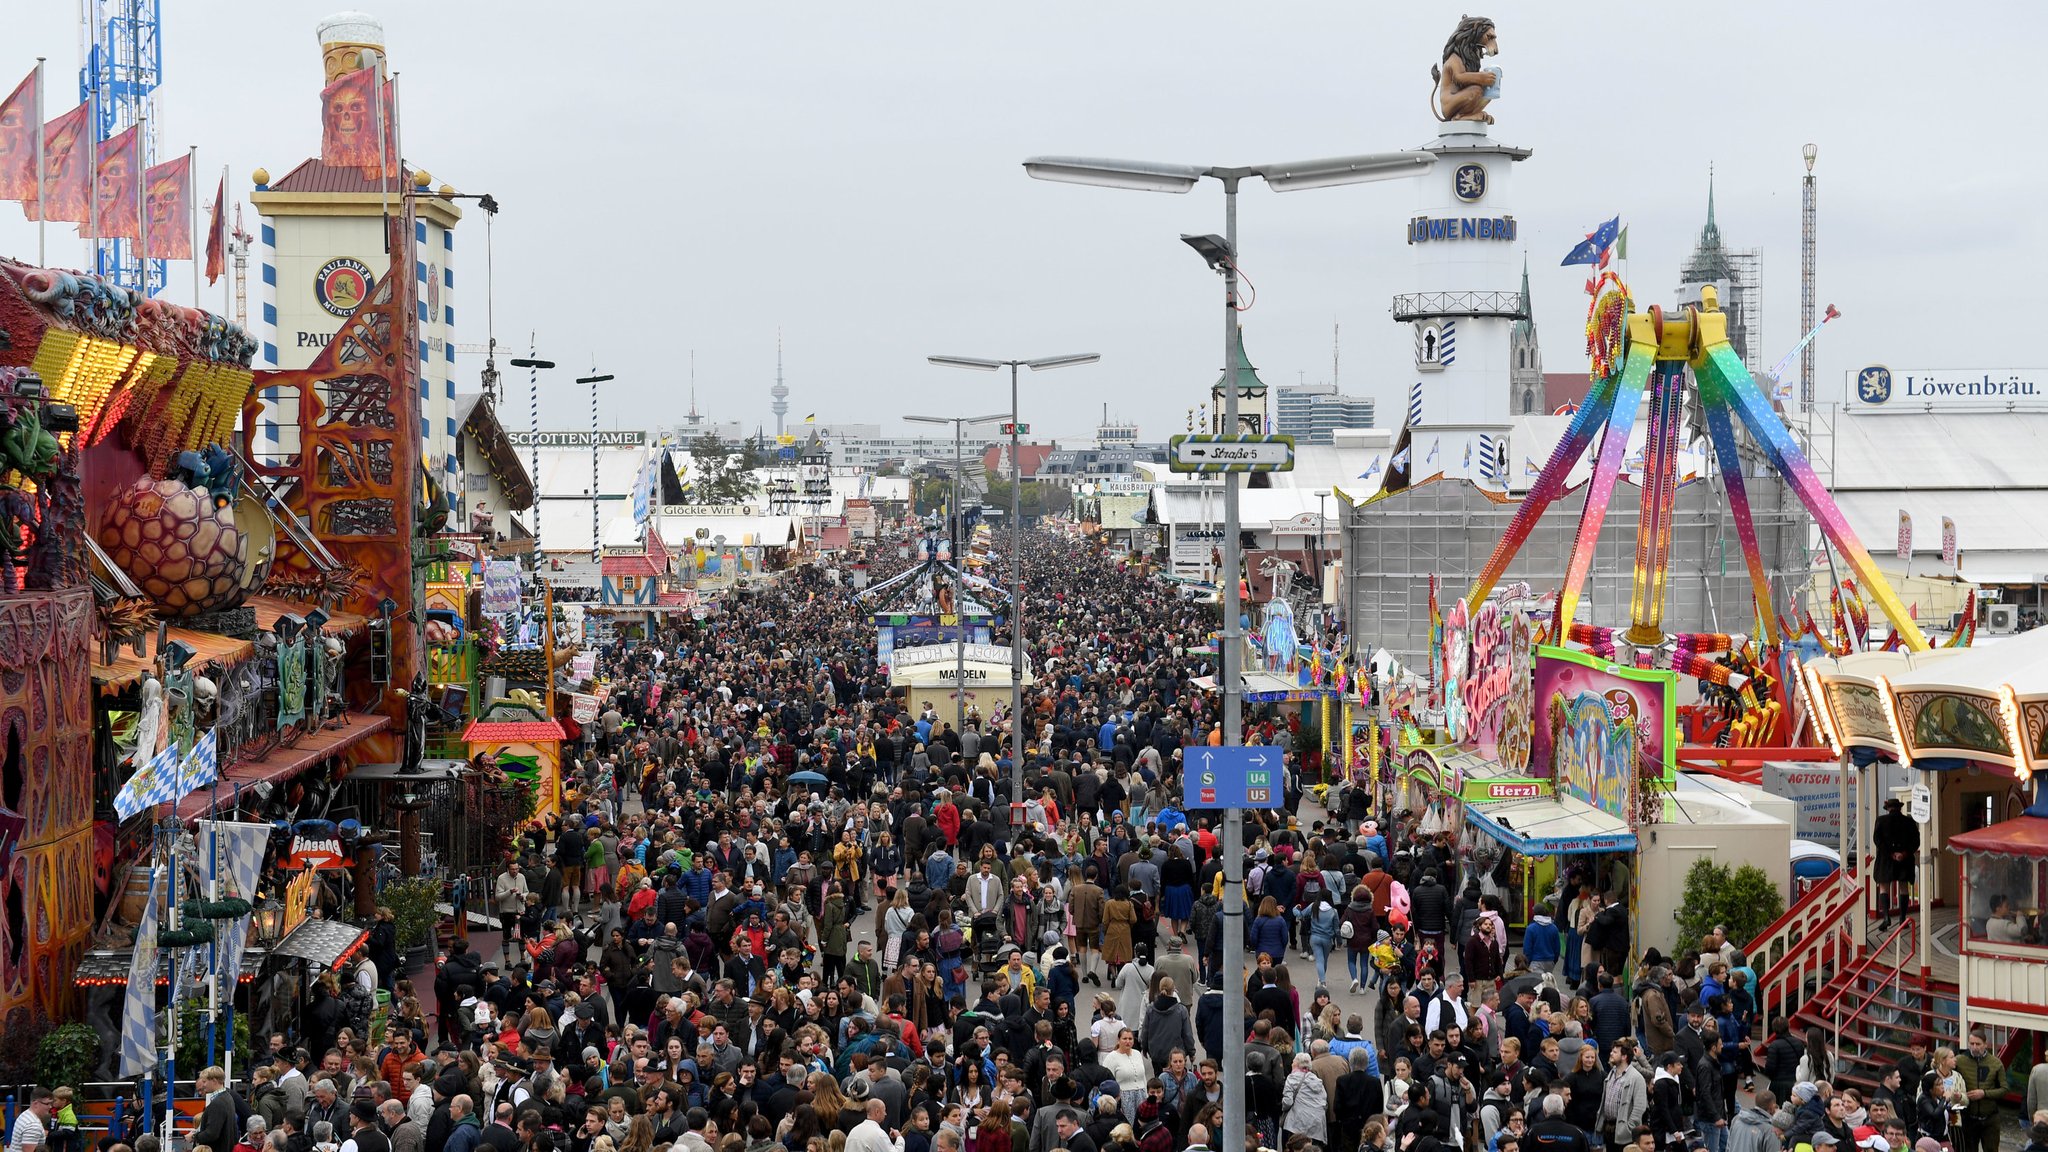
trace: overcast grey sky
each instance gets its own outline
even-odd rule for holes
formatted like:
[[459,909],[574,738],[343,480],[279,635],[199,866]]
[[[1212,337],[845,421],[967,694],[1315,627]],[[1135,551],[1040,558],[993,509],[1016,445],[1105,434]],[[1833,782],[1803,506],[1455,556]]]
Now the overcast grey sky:
[[[496,328],[500,339],[584,370],[591,358],[622,381],[602,398],[604,419],[628,428],[681,418],[693,348],[702,407],[714,418],[767,423],[778,327],[783,333],[792,419],[883,421],[911,412],[978,414],[1008,403],[998,378],[926,366],[929,352],[1013,357],[1099,350],[1104,362],[1030,380],[1024,413],[1039,435],[1088,435],[1105,404],[1152,440],[1180,429],[1219,366],[1219,286],[1175,235],[1222,230],[1221,195],[1212,181],[1185,197],[1109,191],[1030,181],[1018,161],[1048,152],[1230,165],[1412,147],[1433,137],[1426,72],[1467,4],[1339,2],[675,3],[390,0],[374,4],[402,80],[406,158],[465,191],[496,194]],[[1765,252],[1765,348],[1773,360],[1797,338],[1800,145],[1820,145],[1820,299],[1844,311],[1818,347],[1821,395],[1838,397],[1843,370],[1871,362],[1923,367],[2021,367],[2048,361],[2034,337],[2048,164],[2030,136],[2039,86],[2014,61],[2048,26],[2042,3],[1608,3],[1523,0],[1482,9],[1498,22],[1506,84],[1494,137],[1535,150],[1517,170],[1511,207],[1527,249],[1548,371],[1582,368],[1583,274],[1556,261],[1594,223],[1619,212],[1630,225],[1630,277],[1641,299],[1666,302],[1704,213],[1710,163],[1725,238]],[[1242,263],[1260,292],[1245,321],[1249,351],[1270,385],[1329,378],[1332,324],[1342,325],[1342,385],[1390,404],[1413,372],[1387,300],[1405,287],[1411,189],[1383,184],[1279,195],[1250,186],[1240,198]],[[202,172],[229,165],[236,194],[259,164],[279,175],[319,148],[317,20],[343,5],[306,0],[166,0],[160,118],[168,151],[199,144]],[[50,56],[52,114],[75,89],[77,0],[7,0],[3,82]],[[472,208],[459,239],[461,340],[484,341],[482,222]],[[588,401],[563,372],[543,396],[544,423],[582,427]],[[0,211],[0,252],[33,260],[34,227]],[[52,228],[51,263],[80,263],[84,245]],[[178,265],[171,297],[189,300],[189,273]]]

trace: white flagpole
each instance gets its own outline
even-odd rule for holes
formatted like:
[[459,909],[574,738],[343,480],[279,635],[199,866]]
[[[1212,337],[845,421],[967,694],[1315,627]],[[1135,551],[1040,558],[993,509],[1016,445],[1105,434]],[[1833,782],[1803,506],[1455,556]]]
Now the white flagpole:
[[43,82],[44,57],[38,56],[36,66],[34,122],[35,126],[35,152],[37,176],[38,267],[47,266],[45,230],[47,183],[45,145]]
[[191,243],[189,250],[192,257],[192,279],[194,291],[194,307],[203,309],[201,286],[204,257],[198,229],[196,144],[188,148],[188,162],[185,176]]
[[389,225],[390,221],[389,196],[389,183],[385,165],[386,152],[386,116],[383,104],[384,94],[384,84],[381,66],[377,66],[377,74],[373,79],[373,104],[377,121],[378,153],[376,159],[376,172],[379,185],[383,223],[385,252],[390,253]]
[[151,296],[146,237],[146,197],[144,190],[146,179],[146,142],[147,134],[146,115],[139,115],[134,129],[135,135],[132,164],[137,173],[135,185],[137,222],[136,247],[138,266],[139,291],[145,300]]
[[[97,184],[99,113],[99,88],[96,74],[89,95],[88,120],[86,131],[88,146],[88,224],[86,235],[90,253],[90,269],[96,277],[102,273],[100,262]],[[97,32],[95,32],[95,48],[97,48]]]

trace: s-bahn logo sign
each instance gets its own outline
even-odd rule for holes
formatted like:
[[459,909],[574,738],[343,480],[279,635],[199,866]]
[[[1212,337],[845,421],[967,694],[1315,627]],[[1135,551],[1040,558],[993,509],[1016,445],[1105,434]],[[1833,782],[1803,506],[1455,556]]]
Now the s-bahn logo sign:
[[369,267],[362,262],[351,258],[344,257],[331,260],[321,266],[315,276],[314,289],[317,303],[335,317],[346,318],[351,317],[368,297],[374,284],[374,276]]

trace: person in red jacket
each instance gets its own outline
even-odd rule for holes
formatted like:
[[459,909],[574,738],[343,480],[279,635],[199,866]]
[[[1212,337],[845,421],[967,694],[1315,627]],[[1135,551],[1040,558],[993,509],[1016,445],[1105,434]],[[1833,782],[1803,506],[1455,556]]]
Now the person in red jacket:
[[961,816],[958,808],[948,799],[942,801],[935,807],[933,815],[934,821],[944,834],[949,849],[957,845],[961,824]]

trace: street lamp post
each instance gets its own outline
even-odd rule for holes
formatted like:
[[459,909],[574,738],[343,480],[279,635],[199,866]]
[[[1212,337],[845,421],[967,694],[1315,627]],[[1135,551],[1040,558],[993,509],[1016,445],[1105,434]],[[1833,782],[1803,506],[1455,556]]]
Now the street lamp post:
[[533,502],[530,521],[533,548],[531,554],[533,572],[539,573],[540,547],[541,478],[538,464],[539,432],[538,375],[540,370],[556,368],[554,360],[529,358],[511,358],[510,366],[529,368],[530,432],[532,436],[529,448]]
[[1024,744],[1022,708],[1022,680],[1024,664],[1024,600],[1021,573],[1021,463],[1020,448],[1018,370],[1021,365],[1037,371],[1097,362],[1101,357],[1096,352],[1019,360],[1005,360],[939,355],[927,357],[931,364],[987,371],[1009,366],[1011,391],[1010,433],[1012,473],[1010,572],[1011,595],[1012,671],[1011,742],[1012,826],[1022,826],[1024,795]]
[[[1224,434],[1239,433],[1238,390],[1234,376],[1238,330],[1237,185],[1248,176],[1261,178],[1276,191],[1302,190],[1395,178],[1427,170],[1438,158],[1429,152],[1399,152],[1244,167],[1208,167],[1150,162],[1049,156],[1024,160],[1025,171],[1035,179],[1141,191],[1187,193],[1204,177],[1218,179],[1225,191],[1225,237],[1182,236],[1224,279]],[[1242,744],[1239,486],[1235,473],[1224,474],[1223,614],[1220,650],[1224,745]],[[1245,997],[1238,991],[1224,996],[1223,1133],[1220,1152],[1245,1152]],[[1227,974],[1245,972],[1243,810],[1227,809],[1224,821],[1224,918],[1222,969]]]
[[[964,566],[960,536],[964,525],[964,516],[961,500],[962,487],[964,427],[971,424],[984,424],[1002,419],[1003,413],[976,417],[943,417],[908,415],[903,418],[908,422],[954,426],[955,435],[955,454],[953,474],[952,506],[953,520],[951,549],[955,564]],[[964,732],[965,694],[964,644],[965,640],[964,585],[955,581],[956,676],[956,734]]]
[[591,443],[591,518],[593,534],[591,549],[591,557],[597,583],[602,598],[601,558],[602,554],[599,503],[599,463],[597,438],[598,426],[598,384],[615,380],[613,373],[578,378],[576,383],[591,385],[590,421]]

